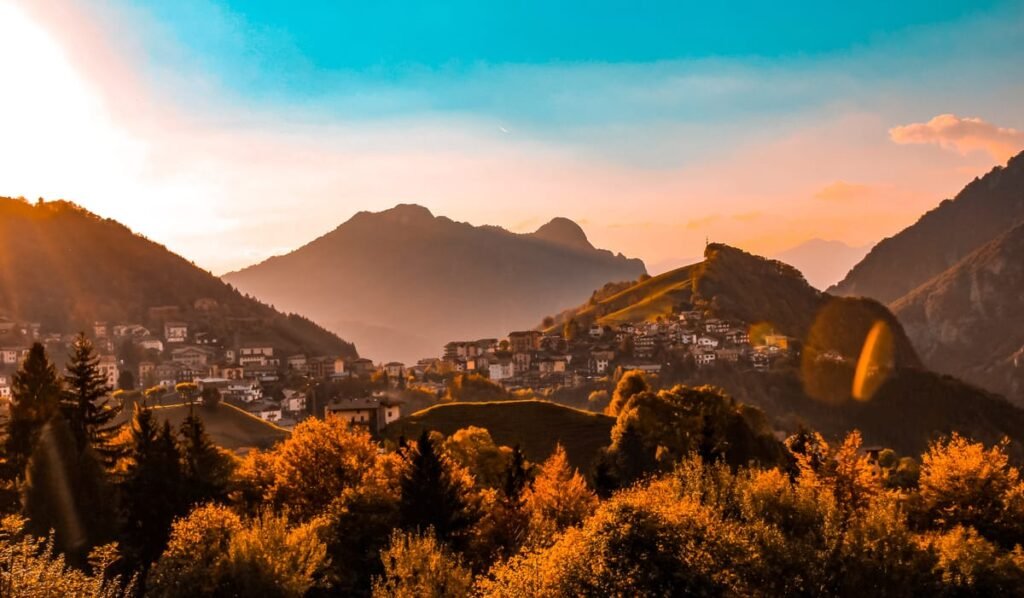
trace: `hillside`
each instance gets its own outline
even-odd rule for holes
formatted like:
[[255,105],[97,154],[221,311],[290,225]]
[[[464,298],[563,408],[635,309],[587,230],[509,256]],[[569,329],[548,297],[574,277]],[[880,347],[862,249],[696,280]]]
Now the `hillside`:
[[1024,405],[1024,224],[1020,224],[977,250],[955,265],[892,304],[893,310],[903,323],[928,366],[938,371],[951,374],[1003,395],[1019,405]]
[[380,213],[361,212],[329,233],[288,254],[224,276],[225,280],[278,306],[303,313],[357,343],[363,353],[378,359],[398,359],[408,362],[439,353],[445,341],[493,337],[533,325],[541,318],[609,280],[633,280],[645,272],[642,262],[591,247],[580,227],[567,219],[556,219],[531,234],[515,234],[494,226],[477,227],[432,215],[425,207],[404,204]]
[[610,444],[610,433],[615,420],[611,417],[587,412],[540,400],[526,400],[480,403],[452,403],[437,405],[415,413],[392,424],[385,432],[393,441],[403,436],[408,439],[417,438],[424,428],[449,435],[462,428],[476,426],[488,429],[496,444],[510,446],[519,445],[529,461],[541,462],[550,455],[558,443],[562,444],[572,465],[586,474],[599,449]]
[[[193,410],[203,421],[206,431],[216,445],[229,450],[249,449],[254,448],[265,449],[290,436],[288,431],[258,418],[229,404],[220,404],[214,409],[197,407]],[[159,422],[168,421],[174,430],[178,430],[190,411],[187,405],[173,405],[153,408],[153,412]]]
[[900,366],[916,366],[920,363],[912,346],[895,317],[882,305],[870,299],[835,298],[814,289],[795,268],[781,262],[760,257],[726,245],[712,243],[706,248],[704,261],[629,285],[609,285],[593,294],[591,300],[578,308],[564,311],[555,318],[553,328],[572,317],[583,324],[597,323],[611,325],[657,320],[684,309],[700,309],[711,316],[761,325],[800,340],[807,340],[814,329],[815,347],[822,352],[833,350],[847,357],[856,358],[869,331],[876,321],[883,321],[893,332]]
[[194,331],[206,331],[219,338],[243,341],[250,339],[268,341],[283,350],[355,356],[355,347],[303,317],[282,313],[238,292],[221,280],[161,246],[138,235],[113,220],[101,218],[73,204],[61,201],[31,204],[19,199],[0,198],[0,315],[19,321],[40,322],[44,331],[66,332],[90,329],[95,321],[144,324],[156,333],[166,315],[154,316],[150,308],[165,308],[162,312],[192,325]]
[[967,185],[954,199],[945,201],[895,236],[882,241],[835,286],[828,291],[838,295],[871,297],[886,303],[896,300],[945,270],[1024,219],[1024,152],[1010,159],[1006,167],[998,167]]

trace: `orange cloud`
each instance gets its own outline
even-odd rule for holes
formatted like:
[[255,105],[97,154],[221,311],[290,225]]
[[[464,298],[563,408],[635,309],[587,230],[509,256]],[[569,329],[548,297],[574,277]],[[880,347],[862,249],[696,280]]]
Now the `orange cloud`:
[[1009,128],[999,127],[980,118],[970,117],[961,118],[953,114],[943,114],[934,117],[926,123],[914,123],[889,129],[890,138],[897,144],[936,144],[946,149],[953,149],[963,154],[978,150],[986,151],[997,160],[1005,161],[1024,147],[1024,132]]
[[830,201],[856,201],[868,199],[874,194],[874,189],[867,185],[846,182],[840,180],[829,184],[814,194],[815,199]]

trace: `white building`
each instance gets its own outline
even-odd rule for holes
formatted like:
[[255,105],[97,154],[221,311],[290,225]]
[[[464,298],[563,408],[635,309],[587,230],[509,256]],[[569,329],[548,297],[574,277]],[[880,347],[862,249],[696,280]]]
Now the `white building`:
[[488,369],[489,378],[494,381],[499,381],[513,377],[514,373],[514,366],[511,359],[500,359],[490,363]]

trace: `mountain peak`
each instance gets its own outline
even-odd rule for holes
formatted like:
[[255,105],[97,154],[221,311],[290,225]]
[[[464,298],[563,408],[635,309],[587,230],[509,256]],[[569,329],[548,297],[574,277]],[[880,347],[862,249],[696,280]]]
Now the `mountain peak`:
[[376,215],[403,223],[420,222],[433,220],[434,216],[428,208],[417,204],[398,204],[392,208],[380,212]]
[[531,236],[556,244],[574,248],[590,250],[594,249],[583,230],[577,223],[570,219],[562,217],[556,217],[536,230]]

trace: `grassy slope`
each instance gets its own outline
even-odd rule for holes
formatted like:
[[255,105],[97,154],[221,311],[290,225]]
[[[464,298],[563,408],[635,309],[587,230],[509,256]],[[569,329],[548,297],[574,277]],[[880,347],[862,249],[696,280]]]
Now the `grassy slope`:
[[449,435],[460,429],[475,426],[488,429],[497,444],[511,446],[518,444],[530,461],[540,462],[552,453],[557,443],[563,444],[571,464],[586,473],[599,449],[610,444],[610,432],[614,422],[613,418],[538,400],[476,403],[453,403],[438,405],[415,413],[389,426],[385,434],[392,440],[404,436],[408,439],[417,438],[425,427]]
[[[233,450],[245,448],[267,448],[288,437],[289,431],[264,421],[234,406],[223,403],[211,410],[196,406],[195,412],[203,421],[207,432],[216,444],[226,449]],[[174,429],[178,429],[189,412],[189,407],[180,404],[154,407],[154,413],[161,422],[168,421]]]
[[[635,284],[592,305],[585,305],[574,311],[571,315],[579,320],[590,322],[596,316],[598,324],[611,325],[632,322],[653,321],[659,316],[669,316],[677,304],[690,301],[691,275],[692,265],[667,272]],[[551,328],[556,330],[559,324]]]

